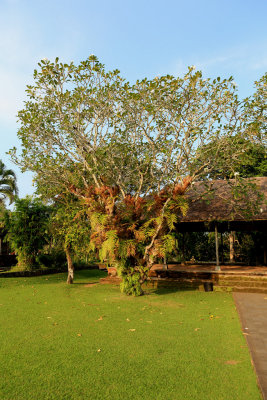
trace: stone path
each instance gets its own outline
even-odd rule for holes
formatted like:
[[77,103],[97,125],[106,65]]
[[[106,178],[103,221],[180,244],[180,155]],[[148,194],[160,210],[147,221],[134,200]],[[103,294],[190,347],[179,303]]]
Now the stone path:
[[263,395],[263,399],[267,400],[267,294],[251,293],[232,293],[241,319],[243,331],[248,343],[258,378]]

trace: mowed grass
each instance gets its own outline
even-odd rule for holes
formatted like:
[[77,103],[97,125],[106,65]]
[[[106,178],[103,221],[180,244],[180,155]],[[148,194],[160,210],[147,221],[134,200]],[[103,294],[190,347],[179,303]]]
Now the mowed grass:
[[201,400],[261,399],[246,343],[241,331],[240,325],[231,294],[188,291],[151,290],[147,296],[134,298],[122,295],[116,286],[95,284],[104,273],[99,271],[82,271],[76,273],[75,285],[65,285],[66,275],[62,274],[30,278],[0,278],[0,400],[41,400],[102,399]]

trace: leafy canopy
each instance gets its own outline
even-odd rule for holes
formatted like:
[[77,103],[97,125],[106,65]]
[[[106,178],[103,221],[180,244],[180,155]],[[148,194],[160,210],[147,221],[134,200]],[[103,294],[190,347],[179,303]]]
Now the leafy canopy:
[[159,192],[165,185],[176,184],[189,174],[196,180],[205,168],[213,169],[217,161],[210,157],[194,171],[194,159],[198,147],[238,133],[240,125],[239,105],[232,79],[218,80],[203,79],[201,72],[190,67],[184,77],[178,78],[169,75],[155,78],[151,80],[144,79],[131,85],[120,76],[118,70],[107,72],[94,55],[77,65],[60,63],[57,58],[54,63],[43,59],[39,65],[39,70],[34,71],[34,85],[28,86],[27,91],[29,99],[25,104],[25,108],[19,112],[20,127],[18,135],[22,143],[22,154],[18,156],[15,148],[11,152],[14,160],[21,165],[23,169],[34,171],[39,192],[49,197],[65,192],[69,192],[72,185],[81,189],[85,189],[92,184],[98,187],[102,185],[117,186],[123,199],[129,192],[137,197],[155,191]]

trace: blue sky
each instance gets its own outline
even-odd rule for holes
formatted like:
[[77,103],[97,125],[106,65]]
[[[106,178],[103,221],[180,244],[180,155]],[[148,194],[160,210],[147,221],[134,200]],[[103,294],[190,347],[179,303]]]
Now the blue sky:
[[17,172],[20,197],[33,192],[31,173],[21,174],[18,169],[4,153],[14,146],[20,147],[16,136],[18,127],[16,114],[23,106],[26,85],[31,83],[33,70],[37,67],[38,61],[43,58],[53,59],[57,56],[63,61],[68,62],[72,60],[77,63],[85,59],[91,54],[95,54],[108,70],[118,68],[126,79],[132,81],[145,77],[151,78],[155,76],[167,74],[183,75],[188,65],[195,65],[207,77],[228,77],[233,74],[242,98],[253,94],[253,83],[267,71],[267,0],[261,0],[219,0],[164,1],[154,0],[111,0],[94,1],[88,0],[0,0],[0,132],[1,144],[0,159]]

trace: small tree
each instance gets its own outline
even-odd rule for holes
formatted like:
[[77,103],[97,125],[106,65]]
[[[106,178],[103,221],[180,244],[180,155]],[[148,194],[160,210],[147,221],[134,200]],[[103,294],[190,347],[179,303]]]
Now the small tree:
[[13,212],[7,212],[6,215],[5,226],[8,232],[7,235],[7,239],[11,247],[16,253],[18,256],[18,264],[21,269],[31,270],[37,263],[36,258],[39,251],[43,249],[44,245],[48,242],[48,232],[47,228],[49,223],[50,209],[38,200],[35,200],[27,196],[25,199],[17,199],[15,202],[15,208]]
[[73,254],[79,255],[84,257],[86,255],[90,252],[89,244],[89,239],[91,231],[89,222],[85,210],[81,210],[81,205],[77,198],[72,195],[68,195],[57,199],[53,208],[53,212],[51,220],[51,224],[50,228],[53,234],[54,244],[59,244],[65,252],[67,260],[68,272],[67,283],[72,285],[74,278]]

